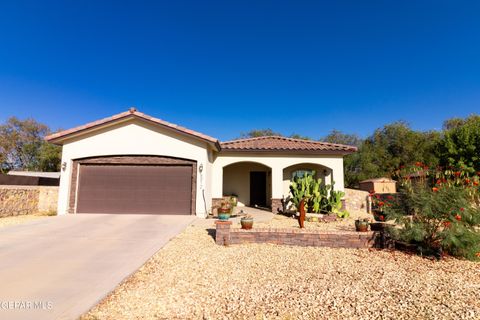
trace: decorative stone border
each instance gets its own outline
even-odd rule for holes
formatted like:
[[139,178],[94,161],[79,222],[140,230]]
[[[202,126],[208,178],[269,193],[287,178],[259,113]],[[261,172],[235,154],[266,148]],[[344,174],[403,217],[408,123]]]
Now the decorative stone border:
[[248,230],[231,228],[232,221],[216,221],[216,233],[215,240],[218,245],[244,244],[247,243],[268,243],[282,245],[307,246],[341,248],[363,248],[382,247],[383,238],[380,232],[329,231],[316,230],[296,229],[264,228],[260,228]]

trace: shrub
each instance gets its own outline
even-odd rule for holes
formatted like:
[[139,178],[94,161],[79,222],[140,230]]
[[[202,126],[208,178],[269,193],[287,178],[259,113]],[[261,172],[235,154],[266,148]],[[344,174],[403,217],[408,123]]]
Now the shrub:
[[[476,203],[478,199],[478,190],[473,189],[477,186],[472,184],[473,178],[466,178],[462,175],[462,171],[454,170],[450,173],[438,170],[429,171],[423,174],[420,179],[401,181],[404,204],[385,209],[390,218],[394,218],[396,222],[401,228],[391,228],[390,232],[394,238],[416,245],[420,253],[427,254],[436,254],[444,253],[469,259],[480,259],[480,209]],[[405,208],[409,208],[411,215],[405,216]],[[428,171],[422,168],[423,173]]]

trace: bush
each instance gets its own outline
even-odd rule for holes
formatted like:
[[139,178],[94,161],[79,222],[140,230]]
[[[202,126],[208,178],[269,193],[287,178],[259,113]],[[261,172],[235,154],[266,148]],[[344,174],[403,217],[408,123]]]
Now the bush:
[[[403,188],[403,198],[404,204],[390,208],[386,208],[389,217],[394,219],[401,228],[393,228],[389,231],[395,239],[416,245],[420,253],[437,255],[442,253],[473,260],[480,258],[480,210],[473,200],[471,188],[463,183],[448,183],[441,180],[440,184],[434,183],[433,187],[428,183],[409,184],[407,188]],[[411,210],[411,216],[405,216],[405,206]]]

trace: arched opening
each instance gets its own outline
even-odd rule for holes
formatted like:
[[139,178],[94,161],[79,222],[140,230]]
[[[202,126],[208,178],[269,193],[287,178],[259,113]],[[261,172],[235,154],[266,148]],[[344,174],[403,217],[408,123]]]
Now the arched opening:
[[[283,195],[285,199],[289,196],[290,190],[290,184],[295,176],[301,177],[308,173],[315,172],[315,177],[321,179],[322,185],[332,184],[333,179],[332,176],[333,172],[331,168],[319,164],[309,163],[301,163],[292,165],[283,169]],[[287,210],[289,207],[287,203]]]
[[271,168],[262,164],[254,162],[239,162],[223,167],[223,195],[228,197],[232,195],[238,197],[238,206],[247,206],[265,208],[271,207],[271,196],[272,192],[271,175]]

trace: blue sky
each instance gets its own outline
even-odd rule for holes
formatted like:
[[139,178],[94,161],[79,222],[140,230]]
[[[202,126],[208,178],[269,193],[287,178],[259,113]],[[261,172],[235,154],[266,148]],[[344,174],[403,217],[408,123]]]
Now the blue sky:
[[247,1],[30,1],[1,1],[0,7],[0,122],[13,115],[23,118],[32,117],[55,128],[67,128],[124,111],[134,104],[142,112],[227,140],[251,129],[268,127],[286,134],[297,133],[318,138],[335,129],[364,136],[386,123],[404,119],[418,130],[439,129],[444,119],[456,116],[463,117],[480,110],[480,1]]

